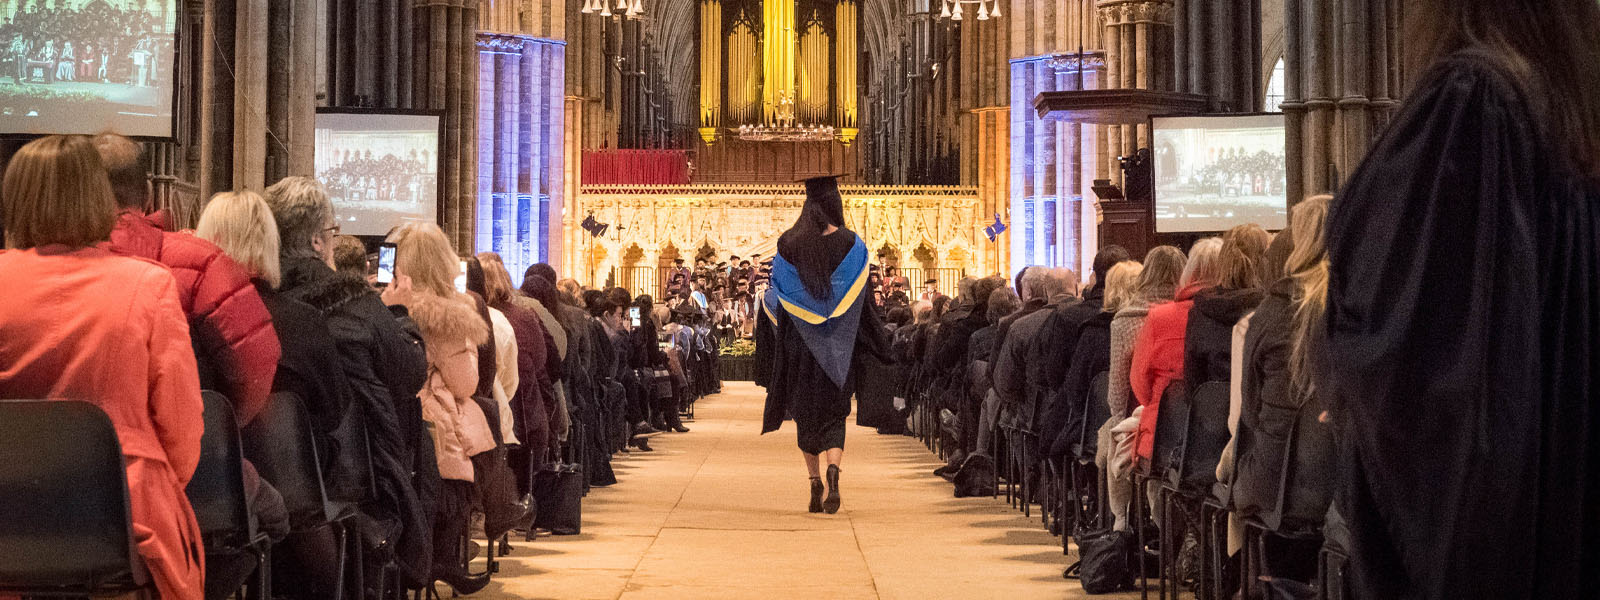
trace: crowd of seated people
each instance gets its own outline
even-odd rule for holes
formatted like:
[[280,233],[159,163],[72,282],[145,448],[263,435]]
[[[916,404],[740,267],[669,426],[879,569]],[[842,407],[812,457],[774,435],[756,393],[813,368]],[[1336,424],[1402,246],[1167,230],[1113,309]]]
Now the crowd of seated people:
[[[583,489],[618,483],[610,461],[619,452],[650,451],[649,436],[666,431],[688,432],[681,418],[697,398],[716,389],[710,328],[690,315],[666,315],[648,295],[632,298],[622,289],[585,290],[544,263],[528,268],[518,289],[497,254],[461,257],[438,225],[409,223],[386,237],[395,247],[394,282],[374,285],[361,241],[340,236],[333,205],[321,183],[308,177],[286,177],[261,193],[222,192],[208,202],[194,231],[164,231],[163,219],[145,213],[152,201],[139,145],[118,135],[45,137],[24,146],[8,164],[4,181],[5,251],[0,251],[0,277],[32,283],[0,309],[0,400],[81,400],[96,405],[111,419],[122,447],[137,556],[162,599],[225,598],[259,573],[253,557],[222,552],[201,535],[217,528],[192,510],[189,484],[201,455],[203,390],[222,394],[232,408],[246,452],[239,466],[252,525],[270,543],[274,595],[293,598],[378,597],[444,582],[463,595],[484,588],[495,570],[470,567],[487,539],[491,561],[519,531],[529,540],[546,530],[537,514],[557,487],[538,484],[550,472],[577,473]],[[273,480],[275,458],[251,453],[253,447],[314,449],[323,506],[306,509],[300,481]],[[304,414],[309,426],[286,440],[274,425],[282,414]],[[629,307],[641,308],[647,318],[630,321]]]
[[[1309,373],[1316,354],[1310,342],[1322,309],[1327,268],[1322,233],[1329,197],[1302,201],[1292,213],[1292,229],[1274,236],[1251,224],[1196,242],[1187,253],[1173,246],[1157,246],[1138,261],[1117,245],[1101,248],[1085,286],[1071,270],[1030,266],[1013,282],[997,277],[961,280],[956,298],[921,301],[887,319],[894,341],[906,426],[948,460],[936,473],[952,481],[956,497],[991,496],[1003,488],[1019,507],[1039,507],[1045,527],[1078,543],[1081,560],[1069,573],[1094,593],[1132,588],[1144,557],[1150,575],[1164,574],[1169,582],[1230,598],[1246,581],[1304,595],[1316,581],[1331,493],[1332,436]],[[1243,552],[1247,530],[1264,553]],[[1204,551],[1224,560],[1202,561]]]

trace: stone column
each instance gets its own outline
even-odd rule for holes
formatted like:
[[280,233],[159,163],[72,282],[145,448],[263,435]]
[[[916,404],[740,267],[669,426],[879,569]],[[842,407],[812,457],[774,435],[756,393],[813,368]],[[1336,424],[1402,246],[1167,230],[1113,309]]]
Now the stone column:
[[1291,205],[1310,195],[1335,191],[1357,167],[1377,135],[1394,115],[1401,86],[1402,41],[1398,30],[1403,0],[1287,0],[1286,11],[1287,36],[1285,113],[1288,129],[1288,192]]
[[[1173,65],[1174,57],[1173,0],[1097,0],[1100,21],[1105,30],[1107,88],[1170,90],[1174,84]],[[1107,152],[1099,157],[1108,165],[1115,166],[1115,157],[1128,155],[1149,143],[1148,125],[1106,126]],[[1114,181],[1120,181],[1121,173],[1114,168],[1102,172]]]
[[441,225],[457,249],[464,251],[472,249],[475,227],[474,218],[477,184],[477,110],[478,58],[476,46],[477,0],[414,0],[414,15],[422,35],[416,42],[415,98],[420,107],[444,111],[444,138],[441,144],[439,177],[443,194],[439,200],[438,213]]
[[1214,112],[1255,112],[1261,109],[1265,88],[1261,70],[1261,0],[1175,0],[1175,75],[1177,91],[1211,96],[1210,109]]

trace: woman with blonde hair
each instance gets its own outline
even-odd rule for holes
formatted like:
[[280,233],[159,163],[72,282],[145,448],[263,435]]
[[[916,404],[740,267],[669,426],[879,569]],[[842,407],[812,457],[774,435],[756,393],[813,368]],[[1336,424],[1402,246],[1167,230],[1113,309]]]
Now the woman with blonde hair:
[[26,284],[9,286],[0,310],[0,398],[78,399],[101,406],[115,428],[124,457],[134,544],[160,597],[166,600],[198,600],[203,597],[205,564],[201,533],[184,489],[198,465],[204,423],[196,362],[174,275],[154,262],[115,256],[99,245],[109,238],[117,213],[112,188],[94,145],[84,136],[48,136],[26,144],[11,158],[0,187],[0,206],[7,248],[0,252],[0,279]]
[[[487,584],[489,576],[470,577],[458,558],[458,548],[467,534],[475,483],[480,475],[472,458],[496,450],[495,432],[482,405],[473,398],[480,382],[479,349],[489,341],[489,324],[476,310],[473,298],[456,290],[453,283],[460,273],[459,262],[444,233],[434,223],[404,225],[388,237],[396,245],[395,280],[382,294],[386,303],[404,305],[422,334],[428,365],[427,380],[418,393],[424,420],[432,424],[431,433],[438,470],[443,481],[434,528],[434,577],[469,595]],[[515,525],[486,517],[487,534],[491,540]],[[485,498],[485,509],[490,509],[490,499]]]
[[1172,302],[1152,307],[1134,345],[1129,377],[1133,395],[1144,409],[1140,418],[1135,448],[1135,464],[1151,459],[1160,401],[1170,383],[1182,380],[1183,372],[1184,344],[1189,316],[1195,296],[1199,291],[1216,285],[1222,274],[1218,258],[1223,245],[1220,238],[1205,238],[1196,243],[1185,266],[1183,276]]
[[[280,292],[280,237],[271,209],[259,194],[249,191],[220,192],[209,201],[199,219],[195,235],[214,243],[249,274],[253,285],[266,307],[282,347],[272,391],[294,393],[303,401],[310,415],[327,493],[333,499],[358,503],[368,498],[367,481],[355,462],[354,447],[368,443],[362,431],[347,426],[355,419],[367,420],[367,412],[351,401],[336,342],[330,334],[328,319],[317,309]],[[332,590],[338,579],[336,542],[330,529],[317,527],[321,521],[295,522],[296,515],[288,515],[288,529],[298,532],[285,539],[289,551],[284,553],[306,579],[302,595],[313,596],[320,590]]]
[[[1324,405],[1311,377],[1313,355],[1320,354],[1320,325],[1326,304],[1328,262],[1324,242],[1325,223],[1331,195],[1308,198],[1293,209],[1292,230],[1295,244],[1287,266],[1288,276],[1274,283],[1250,321],[1241,371],[1241,403],[1234,448],[1235,463],[1232,496],[1239,517],[1260,519],[1270,532],[1301,539],[1319,534],[1334,491],[1333,431],[1329,424],[1319,419]],[[1275,535],[1268,542],[1278,556],[1264,563],[1275,571],[1262,574],[1309,583],[1316,574],[1316,552],[1320,545],[1281,543]]]
[[[1125,305],[1117,310],[1110,325],[1107,407],[1109,417],[1101,428],[1098,438],[1107,442],[1098,446],[1096,460],[1107,473],[1108,496],[1116,530],[1126,530],[1131,484],[1113,465],[1131,464],[1131,455],[1113,462],[1112,456],[1120,445],[1112,446],[1112,428],[1132,415],[1130,374],[1136,340],[1143,329],[1151,307],[1172,301],[1189,261],[1182,251],[1173,246],[1159,246],[1147,252],[1132,296]],[[1203,254],[1210,243],[1203,240],[1195,245]]]
[[1185,335],[1183,353],[1183,377],[1189,397],[1203,384],[1216,381],[1228,382],[1230,375],[1232,329],[1242,317],[1256,308],[1265,296],[1265,287],[1272,282],[1263,280],[1267,271],[1266,254],[1272,237],[1257,225],[1241,225],[1231,229],[1223,237],[1223,246],[1219,249],[1217,285],[1196,293]]

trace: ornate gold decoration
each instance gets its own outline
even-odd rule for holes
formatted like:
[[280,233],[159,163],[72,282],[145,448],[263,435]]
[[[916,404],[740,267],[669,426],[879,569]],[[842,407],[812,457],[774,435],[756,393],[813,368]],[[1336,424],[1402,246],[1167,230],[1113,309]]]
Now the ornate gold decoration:
[[[667,253],[711,247],[717,255],[773,254],[778,236],[792,225],[805,201],[803,185],[781,185],[595,186],[584,186],[580,205],[601,221],[613,224],[613,231],[594,241],[596,248],[597,276],[603,278],[614,269],[653,266]],[[847,226],[862,236],[872,250],[909,255],[919,247],[931,254],[931,266],[965,268],[974,274],[998,271],[994,253],[981,231],[986,224],[976,187],[908,186],[845,186],[841,186]],[[643,250],[627,261],[627,250],[635,246]],[[576,265],[578,274],[587,272],[587,265]]]

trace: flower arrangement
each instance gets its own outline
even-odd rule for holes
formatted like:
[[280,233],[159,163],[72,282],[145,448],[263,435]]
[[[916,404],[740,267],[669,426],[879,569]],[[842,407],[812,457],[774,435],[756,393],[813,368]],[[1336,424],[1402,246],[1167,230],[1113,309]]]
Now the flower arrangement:
[[725,357],[748,357],[753,356],[755,349],[754,341],[750,339],[738,339],[721,348],[719,354]]

